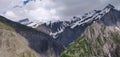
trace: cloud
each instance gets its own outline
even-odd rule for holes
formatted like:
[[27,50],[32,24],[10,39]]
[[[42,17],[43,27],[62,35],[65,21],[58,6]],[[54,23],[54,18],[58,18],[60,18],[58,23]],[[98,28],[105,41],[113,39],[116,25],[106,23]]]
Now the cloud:
[[[0,13],[7,11],[6,12],[5,16],[8,16],[9,19],[17,20],[21,19],[28,18],[31,20],[39,20],[41,22],[46,22],[52,20],[50,21],[63,20],[70,19],[72,16],[81,15],[85,13],[89,12],[95,9],[101,9],[105,7],[106,5],[110,3],[116,6],[117,9],[120,9],[120,0],[41,0],[43,1],[39,0],[29,0],[30,1],[26,3],[28,4],[24,5],[24,1],[28,1],[28,0],[0,0]],[[14,7],[16,6],[22,6],[20,7]]]
[[22,15],[26,14],[27,16],[27,18],[32,19],[30,20],[34,19],[38,20],[42,22],[46,22],[52,20],[54,21],[55,20],[59,18],[57,14],[57,10],[54,8],[53,8],[55,4],[53,1],[47,0],[42,0],[44,1],[37,0],[36,2],[32,1],[27,4],[27,5],[23,7],[23,11],[24,10],[20,15]]
[[16,21],[17,17],[18,18],[20,17],[18,16],[13,12],[11,11],[7,11],[4,15],[5,17],[10,19],[14,21]]
[[[14,3],[16,1],[14,1],[11,3],[16,5],[11,5],[8,6],[12,8],[9,8],[10,10],[7,9],[5,15],[4,16],[12,20],[12,19],[15,20],[15,19],[17,20],[26,18],[29,18],[31,20],[38,20],[42,22],[46,22],[52,20],[54,21],[55,20],[59,18],[59,16],[58,16],[55,8],[52,7],[55,5],[54,2],[49,0],[50,1],[46,0],[45,0],[41,2],[40,0],[36,0],[36,2],[34,1],[32,1],[27,4],[23,6],[22,4],[23,3],[18,4]],[[21,6],[23,7],[19,7],[13,8],[13,7],[17,5],[20,6]],[[16,19],[16,17],[17,16],[20,16],[18,17],[17,18],[18,19]],[[24,1],[23,2],[24,4]]]
[[43,8],[37,8],[39,9],[31,10],[28,12],[29,18],[38,20],[44,22],[52,20],[55,20],[56,16],[55,13],[56,15],[56,10],[55,9],[47,10]]

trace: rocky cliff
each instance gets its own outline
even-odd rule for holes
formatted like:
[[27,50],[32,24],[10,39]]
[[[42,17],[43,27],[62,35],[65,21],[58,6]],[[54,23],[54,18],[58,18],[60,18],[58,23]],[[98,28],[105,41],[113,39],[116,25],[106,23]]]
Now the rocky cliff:
[[82,35],[77,41],[70,46],[69,47],[68,49],[61,54],[61,57],[120,57],[119,53],[120,55],[120,26],[119,28],[120,24],[120,11],[116,10],[112,8],[109,13],[105,14],[101,19],[94,21],[87,27]]

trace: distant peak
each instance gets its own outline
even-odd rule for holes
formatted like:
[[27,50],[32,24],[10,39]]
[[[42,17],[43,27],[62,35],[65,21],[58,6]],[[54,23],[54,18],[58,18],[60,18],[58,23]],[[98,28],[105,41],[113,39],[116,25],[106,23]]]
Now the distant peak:
[[115,7],[113,5],[109,4],[104,8],[109,8],[114,9]]

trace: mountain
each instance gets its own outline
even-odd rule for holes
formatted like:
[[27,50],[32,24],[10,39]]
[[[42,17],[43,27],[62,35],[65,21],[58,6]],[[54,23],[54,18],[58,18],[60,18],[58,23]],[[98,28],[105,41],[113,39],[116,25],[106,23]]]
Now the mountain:
[[24,25],[28,25],[32,23],[32,21],[31,21],[27,18],[25,19],[20,20],[17,22]]
[[[51,36],[59,42],[62,43],[63,46],[66,47],[67,47],[77,39],[91,23],[100,19],[105,15],[111,11],[111,9],[114,9],[114,6],[110,4],[108,5],[103,9],[101,10],[94,10],[88,13],[86,13],[82,16],[80,17],[76,17],[76,16],[72,19],[69,21],[62,21],[52,22],[40,24],[35,23],[38,25],[34,27],[35,26],[31,26],[29,27],[33,27],[39,31],[41,31]],[[112,19],[111,21],[113,21]],[[69,42],[68,40],[69,38]]]
[[11,21],[1,16],[0,17],[0,57],[59,57],[60,53],[64,50],[64,48],[61,44],[56,41],[50,36],[40,31],[38,31],[32,28],[28,27],[24,25],[22,25],[18,23]]
[[57,40],[55,41],[61,42],[64,47],[67,47],[77,39],[91,23],[100,19],[105,15],[111,11],[111,9],[114,9],[114,6],[113,6],[109,4],[109,5],[104,8],[105,9],[99,10],[95,10],[91,12],[87,13],[81,17],[72,17],[74,18],[70,21],[64,21],[52,22],[54,23],[50,22],[49,24],[45,23],[40,25],[37,27],[36,28],[37,30],[42,31],[47,34],[51,36]]
[[[120,11],[116,10],[113,5],[109,4],[104,9],[100,10],[95,10],[91,12],[87,13],[80,17],[73,17],[73,19],[69,21],[64,21],[52,22],[40,24],[35,25],[28,27],[29,24],[25,25],[25,24],[23,25],[19,23],[11,21],[1,16],[0,17],[0,23],[2,24],[0,27],[2,32],[5,33],[2,38],[0,38],[2,40],[7,38],[8,39],[13,38],[8,34],[11,34],[7,32],[12,32],[18,37],[12,36],[17,40],[10,40],[11,42],[15,42],[13,43],[8,43],[11,45],[17,46],[20,48],[13,47],[12,46],[13,51],[12,51],[10,50],[9,49],[10,53],[5,53],[9,51],[6,49],[5,48],[6,52],[3,53],[5,54],[0,55],[5,57],[5,55],[8,57],[10,57],[11,56],[7,54],[16,54],[14,57],[18,56],[20,53],[11,53],[14,51],[14,52],[17,52],[17,50],[21,49],[24,51],[28,49],[29,52],[27,56],[26,54],[28,53],[24,52],[22,53],[23,55],[23,57],[35,57],[33,56],[40,57],[78,57],[116,57],[120,57],[119,53],[120,53],[120,32]],[[2,44],[2,46],[7,46],[6,44]],[[6,43],[7,43],[7,41],[3,41]],[[27,49],[22,49],[23,47]],[[21,48],[19,46],[23,46]],[[21,20],[24,21],[26,21],[25,20]],[[20,38],[21,40],[18,39]],[[0,51],[2,50],[1,48]],[[27,20],[29,19],[25,19]],[[7,31],[4,31],[5,30]]]
[[[120,57],[120,11],[114,9],[113,5],[109,12],[104,15],[104,16],[97,20],[91,22],[89,25],[82,34],[77,40],[75,43],[71,44],[71,46],[69,46],[67,50],[64,51],[61,55],[61,57]],[[110,5],[106,7],[111,7],[111,5]]]
[[38,25],[39,27],[39,24],[35,22],[31,21],[27,18],[25,19],[24,19],[17,21],[19,23],[25,25],[29,27],[36,28]]
[[9,26],[7,26],[7,25],[0,22],[0,57],[36,57],[36,54],[32,51],[33,50],[28,47],[28,42],[25,40],[27,39],[25,39],[20,35],[17,33],[15,33],[13,28]]
[[52,23],[46,24],[46,23],[41,25],[36,28],[37,30],[42,31],[51,36],[58,42],[62,44],[67,50],[66,51],[62,53],[61,57],[87,57],[91,56],[91,57],[95,56],[112,57],[120,57],[119,53],[120,53],[119,41],[120,41],[119,37],[120,37],[119,30],[120,32],[120,21],[119,23],[120,17],[120,11],[116,10],[113,5],[110,4],[108,5],[103,9],[101,10],[95,10],[91,12],[85,14],[84,16],[80,17],[72,17],[74,18],[70,21],[60,21]]

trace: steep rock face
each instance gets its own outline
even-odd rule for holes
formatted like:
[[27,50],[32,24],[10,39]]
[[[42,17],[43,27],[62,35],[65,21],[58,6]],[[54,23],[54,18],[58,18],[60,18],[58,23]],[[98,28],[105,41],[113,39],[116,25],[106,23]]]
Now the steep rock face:
[[93,48],[92,52],[96,54],[92,54],[95,56],[95,55],[107,57],[119,57],[120,48],[119,50],[120,46],[119,47],[120,42],[119,44],[120,40],[120,31],[115,28],[111,26],[106,26],[103,24],[97,23],[96,23],[92,24],[92,25],[87,28],[89,29],[86,29],[86,30],[82,37],[85,36],[83,37],[87,38],[88,42],[89,40],[91,44],[91,48]]
[[120,11],[114,9],[110,9],[112,10],[104,16],[101,20],[105,25],[110,26],[116,26],[120,28]]
[[68,49],[61,54],[61,57],[120,57],[119,53],[120,55],[120,26],[119,28],[120,24],[120,11],[118,11],[112,8],[109,13],[105,14],[101,19],[93,21],[92,22],[85,30],[83,34],[82,34],[78,40],[69,47],[68,48]]
[[[23,37],[22,39],[26,39],[26,42],[28,42],[28,46],[26,46],[33,50],[37,53],[38,57],[59,57],[60,54],[64,49],[62,45],[54,40],[53,38],[46,34],[40,31],[38,31],[34,29],[20,24],[9,20],[1,16],[0,17],[0,23],[2,23],[2,27],[1,25],[0,27],[7,30],[10,30]],[[17,46],[23,46],[21,45],[17,44],[19,45]],[[6,25],[9,27],[4,26]],[[11,38],[10,36],[8,39]],[[17,38],[16,36],[15,40]],[[18,45],[16,44],[15,44],[13,45]],[[4,38],[3,36],[2,38]],[[22,43],[22,40],[21,41]]]
[[93,24],[87,27],[87,28],[80,38],[65,51],[62,53],[61,57],[95,57],[93,56],[98,57],[100,56],[105,57],[120,57],[119,53],[120,55],[120,31],[116,29],[117,28],[111,26],[107,26],[102,23],[96,22],[93,23]]

